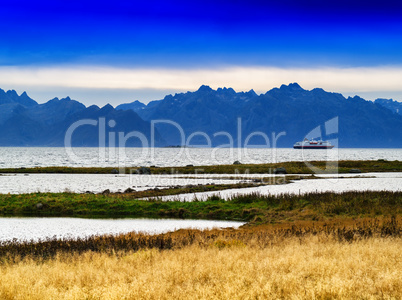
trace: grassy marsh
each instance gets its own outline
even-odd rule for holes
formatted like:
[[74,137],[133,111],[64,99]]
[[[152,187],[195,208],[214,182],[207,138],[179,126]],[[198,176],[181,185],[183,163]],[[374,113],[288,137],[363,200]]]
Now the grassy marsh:
[[228,200],[221,199],[218,195],[214,195],[203,201],[182,202],[178,201],[162,201],[157,199],[143,200],[138,200],[135,194],[107,194],[39,193],[18,195],[6,194],[0,194],[0,216],[50,216],[121,217],[160,217],[234,220],[251,221],[257,223],[272,222],[279,222],[288,220],[305,219],[317,220],[337,216],[353,217],[358,216],[376,216],[402,214],[402,192],[389,192],[385,191],[375,192],[367,192],[321,193],[310,193],[302,195],[262,195],[258,193],[252,193],[245,195],[234,195]]
[[[315,193],[297,196],[284,195],[276,196],[267,196],[256,194],[234,196],[227,202],[215,196],[204,202],[171,202],[135,200],[131,194],[50,194],[0,195],[0,214],[67,215],[141,216],[228,219],[239,219],[251,222],[239,229],[185,230],[156,235],[133,233],[118,235],[94,236],[82,239],[62,240],[49,239],[38,242],[0,242],[0,299],[199,299],[292,298],[303,299],[348,299],[375,298],[398,299],[402,294],[402,251],[402,192],[349,192],[345,193]],[[36,205],[39,201],[44,205],[39,210]]]

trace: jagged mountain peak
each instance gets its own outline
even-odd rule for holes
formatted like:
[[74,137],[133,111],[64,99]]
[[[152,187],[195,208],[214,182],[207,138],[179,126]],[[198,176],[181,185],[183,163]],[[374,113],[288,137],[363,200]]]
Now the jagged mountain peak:
[[258,96],[258,94],[252,89],[247,92],[245,93],[248,94],[250,96],[255,97],[253,96]]
[[222,94],[230,96],[235,96],[237,94],[235,90],[234,89],[229,87],[229,88],[224,87],[222,88],[218,88],[216,92],[220,94]]
[[214,90],[210,87],[211,86],[206,85],[201,85],[199,89],[198,88],[197,92],[210,92]]
[[138,100],[133,101],[135,102],[121,104],[116,107],[116,110],[130,110],[136,111],[144,109],[146,106],[146,105]]
[[387,99],[379,98],[374,101],[375,105],[376,104],[386,108],[390,110],[395,113],[402,115],[402,102],[399,102],[392,99]]
[[347,99],[348,101],[352,101],[356,102],[357,101],[366,101],[366,100],[357,95],[356,95],[352,97],[349,96]]
[[299,84],[295,82],[296,83],[291,83],[287,85],[283,84],[284,85],[281,85],[280,89],[283,90],[301,91],[305,91],[304,90]]
[[17,92],[14,90],[8,90],[6,93],[4,90],[0,89],[0,104],[13,103],[17,103],[22,105],[26,107],[32,107],[38,105],[38,103],[29,97],[26,92],[22,93],[20,97]]
[[378,98],[373,102],[382,103],[398,103],[398,101],[396,101],[391,98],[391,99],[382,98]]
[[85,109],[89,112],[93,112],[92,113],[96,112],[100,110],[100,107],[96,105],[92,105],[86,108],[88,109]]
[[9,90],[5,93],[10,97],[16,98],[19,97],[16,91],[14,90]]
[[100,110],[102,113],[106,113],[114,110],[114,107],[110,104],[109,103],[107,104],[100,109]]

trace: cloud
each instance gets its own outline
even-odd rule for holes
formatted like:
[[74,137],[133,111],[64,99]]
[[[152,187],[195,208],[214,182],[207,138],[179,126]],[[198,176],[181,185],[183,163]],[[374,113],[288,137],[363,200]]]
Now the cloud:
[[27,89],[31,87],[47,89],[62,88],[104,90],[142,90],[146,89],[161,90],[193,91],[203,84],[209,85],[214,88],[221,87],[231,87],[239,91],[254,89],[258,92],[265,92],[271,88],[297,81],[303,88],[310,89],[317,87],[323,88],[329,91],[348,93],[388,92],[395,92],[399,94],[402,90],[402,67],[333,68],[288,68],[266,67],[230,67],[211,69],[130,69],[92,66],[55,66],[51,67],[0,67],[0,86],[23,86]]

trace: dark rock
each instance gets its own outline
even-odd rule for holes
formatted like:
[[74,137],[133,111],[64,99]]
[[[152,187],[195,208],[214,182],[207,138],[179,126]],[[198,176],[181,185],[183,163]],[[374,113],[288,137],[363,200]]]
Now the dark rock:
[[119,174],[119,171],[116,169],[112,169],[111,172],[111,174]]
[[195,166],[191,164],[187,164],[189,165],[186,165],[186,167],[193,167]]
[[136,192],[136,190],[131,188],[127,188],[124,192],[125,193],[131,193]]
[[184,219],[184,215],[186,211],[185,209],[181,208],[180,208],[178,212],[179,218],[180,218]]
[[280,167],[275,169],[274,170],[274,174],[287,174],[287,172],[285,168],[284,167]]
[[350,168],[349,173],[362,173],[360,169],[351,169]]
[[241,163],[241,162],[237,160],[232,164],[235,165],[240,165]]
[[151,174],[151,169],[148,167],[141,167],[137,169],[136,173],[139,174],[147,175]]
[[86,191],[85,194],[94,194],[94,193],[90,191]]
[[107,189],[103,191],[102,194],[110,194],[110,189]]

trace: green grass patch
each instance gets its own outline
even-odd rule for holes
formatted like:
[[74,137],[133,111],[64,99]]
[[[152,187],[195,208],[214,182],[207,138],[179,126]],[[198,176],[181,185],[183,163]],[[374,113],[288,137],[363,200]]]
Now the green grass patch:
[[311,193],[303,195],[263,195],[256,193],[232,196],[229,200],[224,200],[215,194],[205,201],[182,202],[178,201],[144,200],[139,200],[128,194],[110,194],[106,195],[98,194],[50,193],[39,193],[19,195],[0,195],[0,216],[55,216],[92,217],[127,217],[206,219],[246,221],[256,223],[272,223],[293,220],[321,220],[336,217],[349,217],[402,215],[402,192],[367,192],[321,193]]

